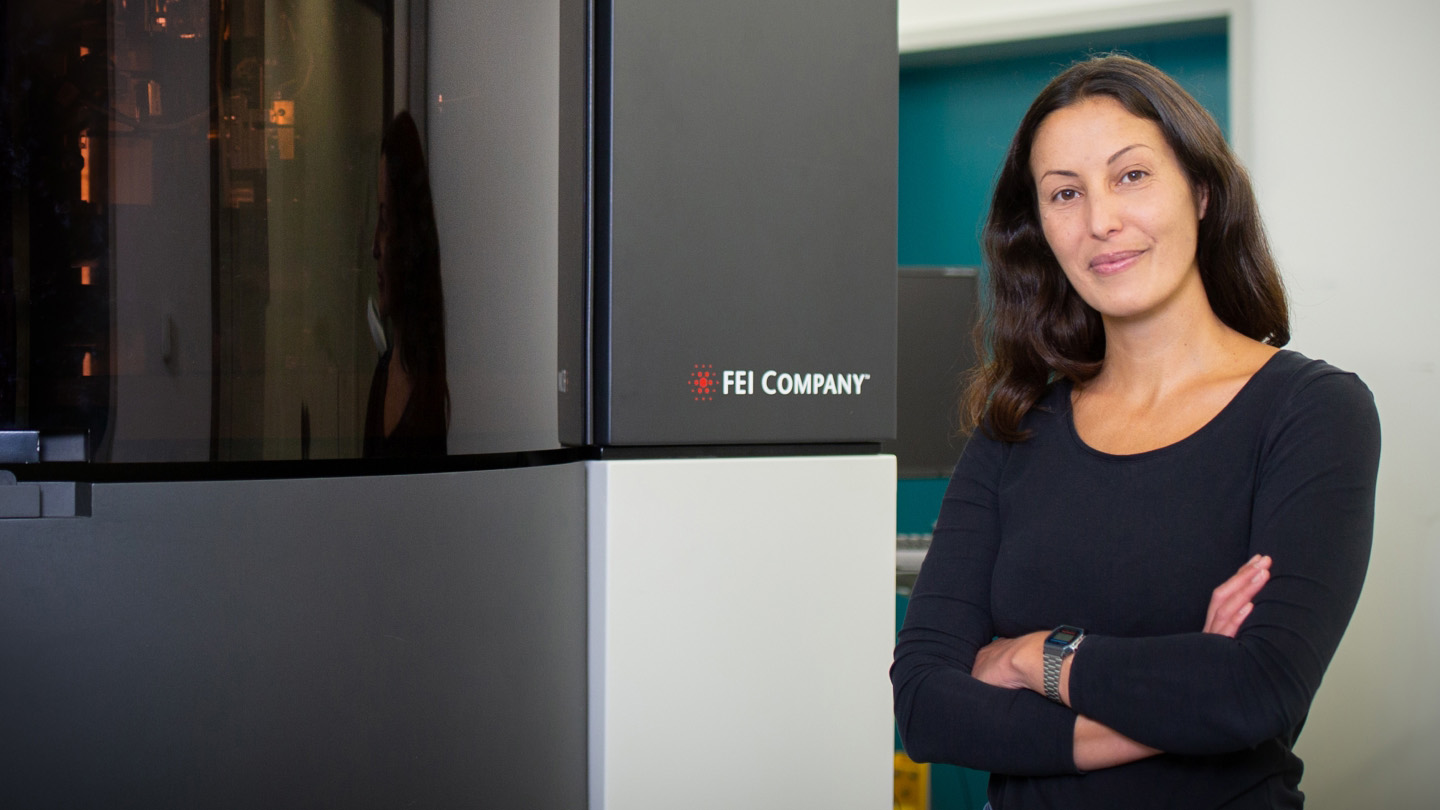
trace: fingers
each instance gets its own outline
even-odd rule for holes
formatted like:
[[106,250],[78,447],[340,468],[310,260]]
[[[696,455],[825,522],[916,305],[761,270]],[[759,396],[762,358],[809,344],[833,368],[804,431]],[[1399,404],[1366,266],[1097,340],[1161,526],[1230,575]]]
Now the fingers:
[[1207,617],[1204,632],[1234,637],[1253,608],[1252,600],[1269,580],[1272,558],[1262,555],[1256,555],[1238,570],[1236,574],[1214,589],[1207,611]]
[[1014,639],[998,638],[980,649],[977,653],[971,672],[972,676],[985,683],[996,686],[1006,686],[1009,679],[1010,669],[1008,662],[1008,655]]
[[1220,587],[1226,590],[1226,599],[1232,604],[1238,605],[1247,602],[1257,594],[1268,580],[1271,563],[1271,557],[1257,555]]
[[1252,600],[1269,579],[1270,558],[1257,555],[1228,580],[1215,589],[1209,606],[1205,631],[1233,637],[1253,607]]
[[1237,573],[1215,590],[1208,613],[1211,631],[1233,637],[1249,612],[1252,599],[1268,580],[1270,561],[1268,557],[1257,556],[1240,569]]
[[[990,685],[1005,688],[1017,689],[1026,687],[1025,669],[1021,658],[1026,654],[1026,641],[1037,642],[1043,646],[1044,633],[1034,633],[1018,638],[998,638],[978,650],[971,672],[972,677]],[[1037,639],[1029,638],[1038,635]],[[1043,658],[1043,652],[1038,654]]]
[[1232,638],[1236,636],[1240,627],[1253,609],[1253,603],[1246,601],[1232,612],[1220,614],[1210,628],[1204,631]]

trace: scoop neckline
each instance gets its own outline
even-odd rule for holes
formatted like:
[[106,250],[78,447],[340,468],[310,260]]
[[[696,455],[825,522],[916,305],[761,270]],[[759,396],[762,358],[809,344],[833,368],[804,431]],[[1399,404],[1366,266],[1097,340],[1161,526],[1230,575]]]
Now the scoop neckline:
[[1198,440],[1228,418],[1253,388],[1260,377],[1277,362],[1277,358],[1295,353],[1285,349],[1279,349],[1266,360],[1246,381],[1231,399],[1210,419],[1190,434],[1164,446],[1136,453],[1124,454],[1109,453],[1095,448],[1087,443],[1079,434],[1074,421],[1073,404],[1071,400],[1074,384],[1067,381],[1064,391],[1065,419],[1071,439],[1087,453],[1106,460],[1117,461],[1141,460],[1176,451]]

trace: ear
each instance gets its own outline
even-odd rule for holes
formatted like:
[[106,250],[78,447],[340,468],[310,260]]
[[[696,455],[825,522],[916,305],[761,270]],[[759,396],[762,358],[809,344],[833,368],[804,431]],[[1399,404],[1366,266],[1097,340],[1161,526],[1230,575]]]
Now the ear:
[[1208,209],[1208,203],[1209,195],[1207,187],[1201,186],[1198,190],[1197,196],[1198,212],[1198,219],[1203,220]]

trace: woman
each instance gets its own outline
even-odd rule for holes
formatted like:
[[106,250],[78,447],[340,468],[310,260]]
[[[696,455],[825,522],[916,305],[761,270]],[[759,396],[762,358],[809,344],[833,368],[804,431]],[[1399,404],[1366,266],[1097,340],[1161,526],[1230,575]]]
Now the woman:
[[1288,311],[1247,178],[1210,116],[1167,76],[1140,61],[1111,55],[1074,65],[1051,82],[1027,111],[1000,173],[984,235],[991,295],[980,344],[988,360],[971,381],[964,408],[974,430],[947,491],[930,551],[915,586],[892,668],[897,720],[908,752],[918,760],[956,763],[992,772],[988,797],[995,808],[1301,808],[1300,763],[1291,750],[1360,593],[1371,540],[1380,430],[1370,392],[1355,376],[1288,351]]
[[445,455],[448,429],[449,405],[444,334],[444,312],[437,231],[427,171],[418,130],[409,112],[401,111],[386,128],[382,141],[378,186],[378,215],[372,253],[378,264],[378,314],[390,322],[391,344],[377,362],[367,405],[363,456],[370,457]]

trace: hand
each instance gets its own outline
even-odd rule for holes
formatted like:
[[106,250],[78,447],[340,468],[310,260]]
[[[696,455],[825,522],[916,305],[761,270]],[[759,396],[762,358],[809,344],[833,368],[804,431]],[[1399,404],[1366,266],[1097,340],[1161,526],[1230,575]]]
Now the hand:
[[1207,618],[1202,632],[1217,634],[1233,638],[1253,608],[1252,600],[1269,579],[1272,560],[1269,556],[1256,555],[1238,570],[1236,574],[1214,589],[1207,611]]
[[1048,633],[1041,631],[1014,638],[997,638],[978,651],[971,672],[972,677],[990,685],[1013,689],[1036,688],[1034,683],[1040,683],[1043,676],[1043,643]]

